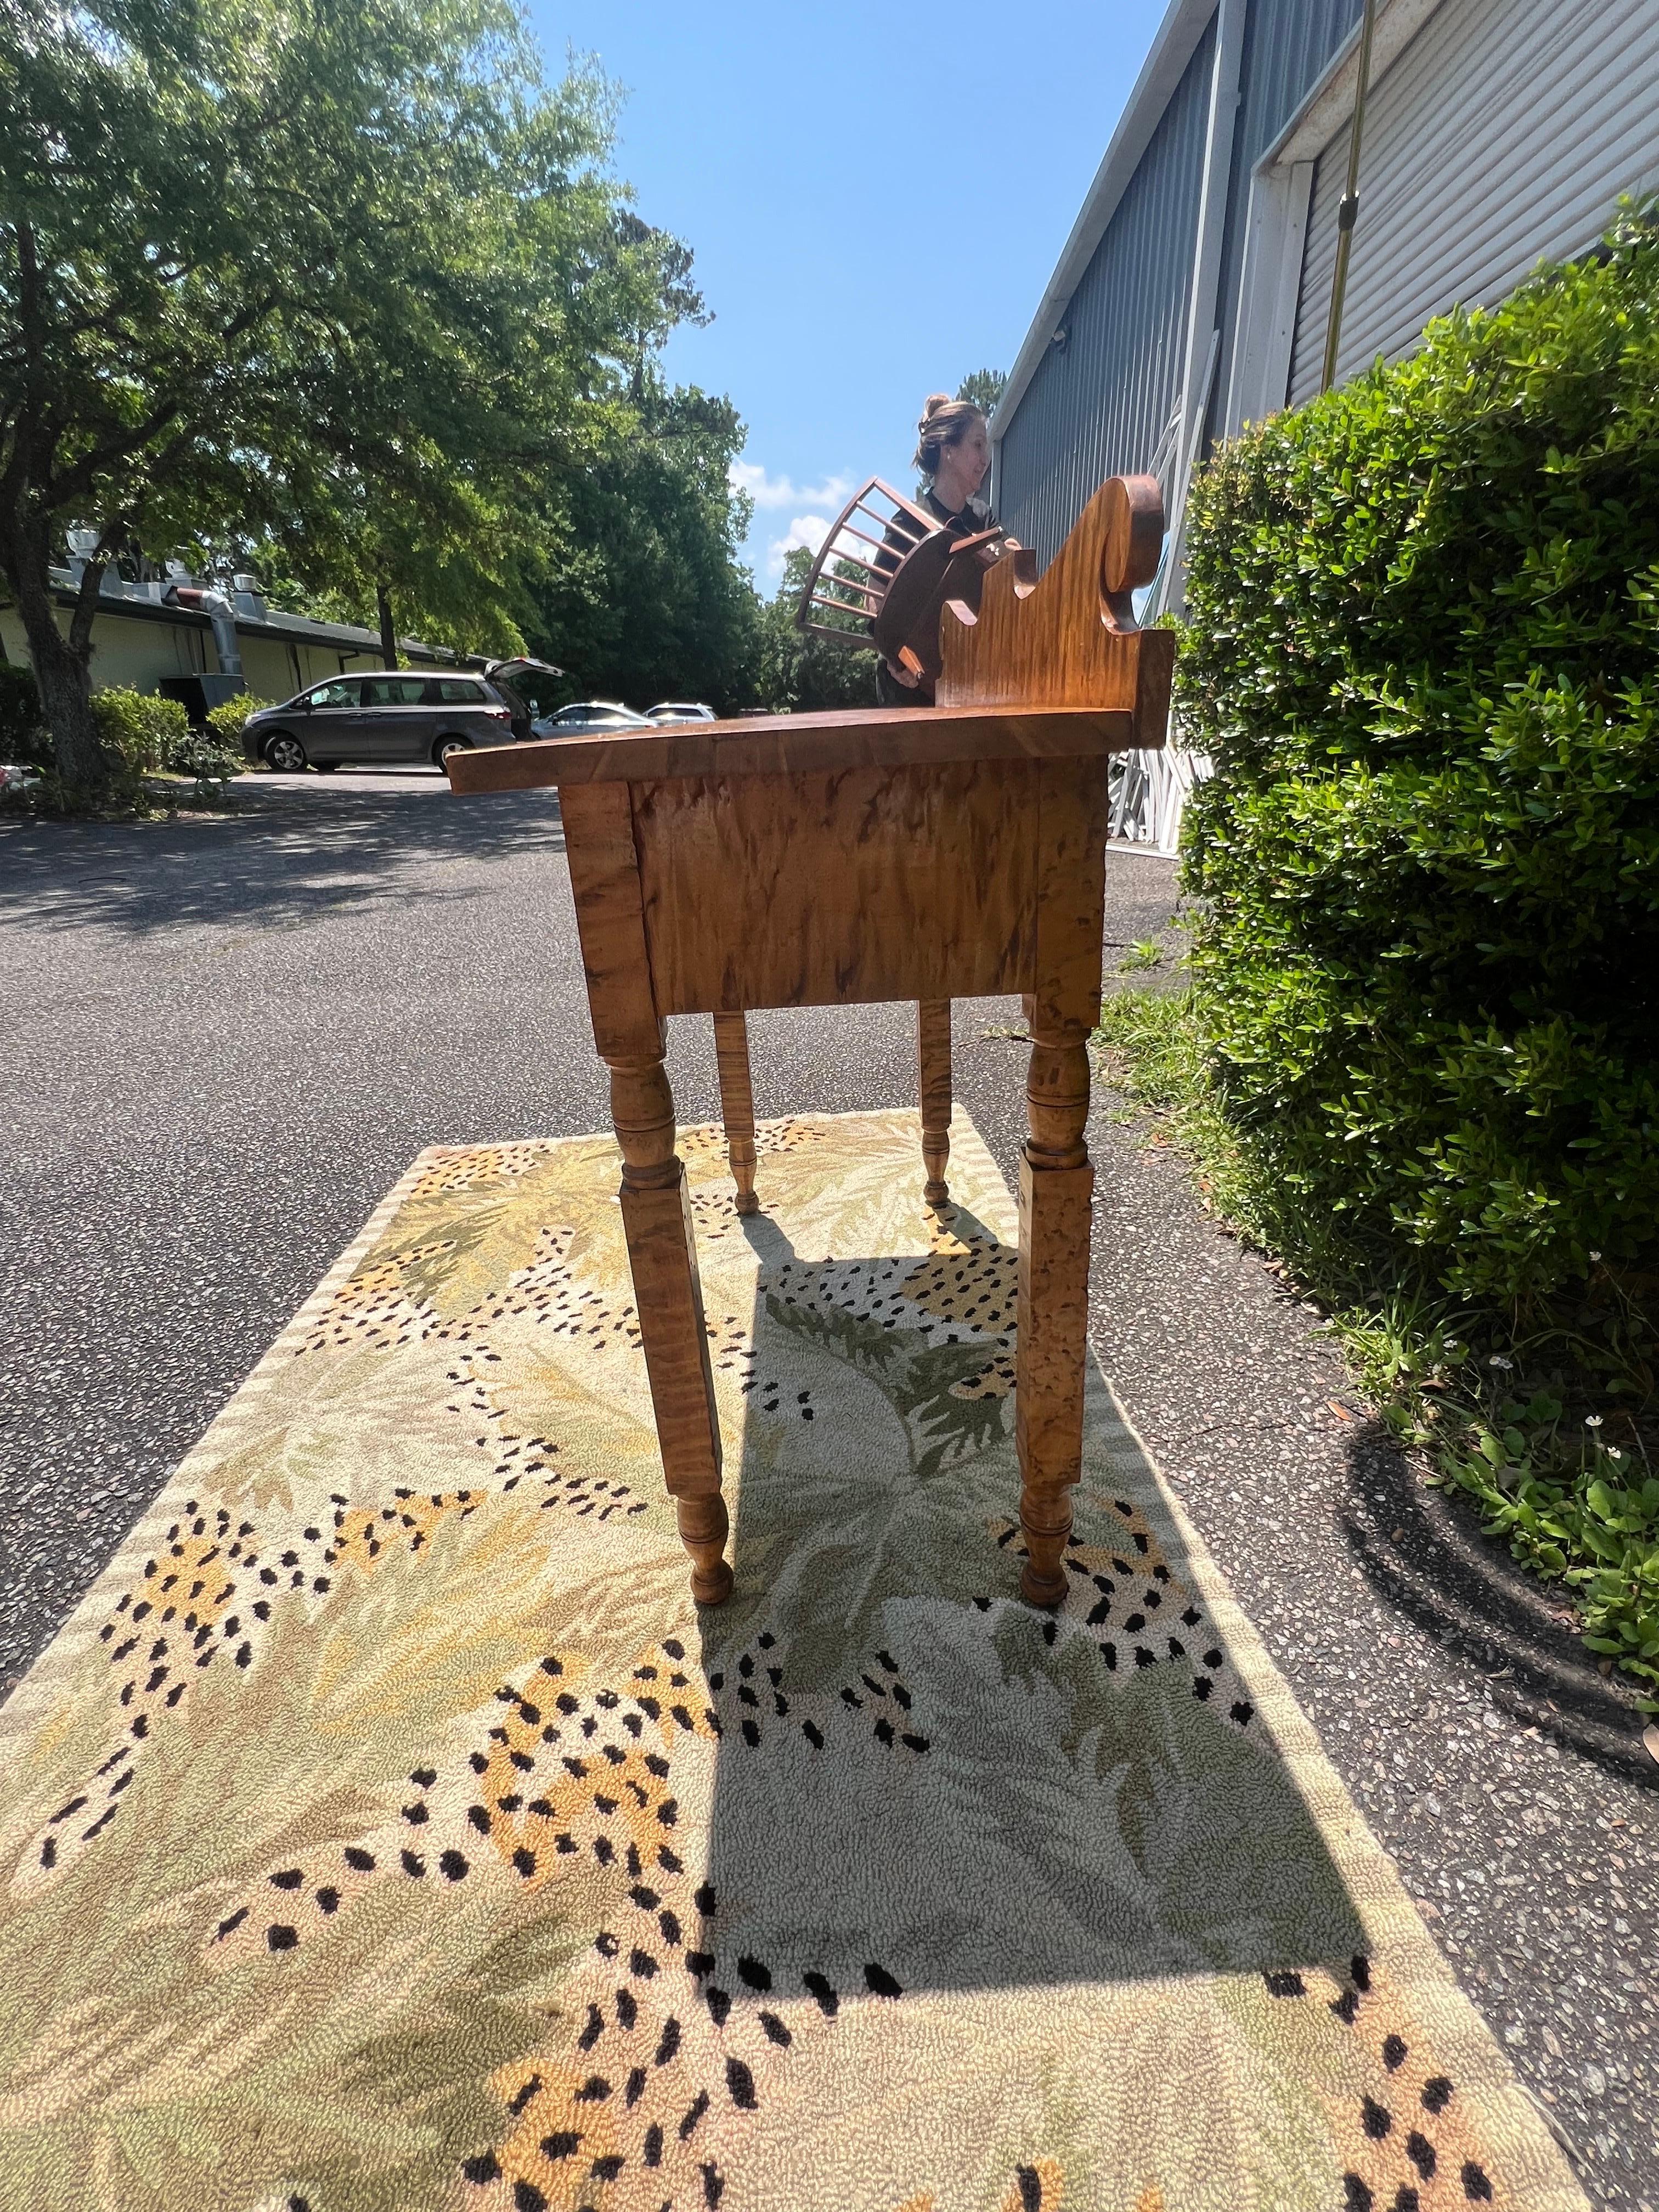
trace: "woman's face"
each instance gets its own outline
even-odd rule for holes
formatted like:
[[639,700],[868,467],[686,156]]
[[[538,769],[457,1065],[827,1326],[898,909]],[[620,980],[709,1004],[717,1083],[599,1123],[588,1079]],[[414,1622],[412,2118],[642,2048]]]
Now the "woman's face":
[[959,441],[942,449],[934,489],[947,506],[957,508],[977,494],[991,462],[988,426],[982,419],[971,423]]

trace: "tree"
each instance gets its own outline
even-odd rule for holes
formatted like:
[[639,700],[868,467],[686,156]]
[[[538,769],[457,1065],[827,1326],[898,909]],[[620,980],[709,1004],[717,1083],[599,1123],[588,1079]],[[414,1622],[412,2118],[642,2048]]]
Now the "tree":
[[[617,437],[641,341],[688,307],[675,243],[635,222],[604,167],[611,95],[591,71],[548,88],[509,0],[289,0],[276,12],[240,0],[9,1],[0,32],[0,568],[18,605],[64,784],[94,790],[107,775],[89,709],[88,659],[99,586],[117,544],[275,540],[298,576],[403,594],[422,612],[471,621],[500,604],[513,557],[500,541],[514,483],[524,472],[574,470]],[[72,523],[93,534],[66,636],[55,623],[48,572]]]
[[988,416],[994,410],[1007,381],[1006,373],[982,368],[966,376],[959,386],[955,396],[958,400],[968,401],[977,406]]
[[[442,378],[434,389],[420,379],[396,390],[390,430],[381,427],[387,392],[357,392],[344,413],[360,428],[349,455],[310,455],[307,478],[289,483],[261,559],[347,617],[379,623],[386,659],[395,665],[395,629],[400,625],[462,650],[520,653],[535,618],[534,585],[568,525],[556,488],[577,481],[651,434],[645,418],[661,413],[653,358],[676,323],[710,319],[691,279],[692,252],[678,240],[641,221],[627,203],[628,187],[606,185],[574,245],[584,263],[588,325],[579,331],[563,304],[546,294],[571,252],[558,236],[531,240],[530,266],[507,270],[497,295],[477,303],[468,325],[490,367],[490,381],[469,411]],[[566,97],[587,102],[601,144],[609,150],[611,94],[601,78],[584,72],[564,87]],[[568,381],[573,336],[579,341],[574,385]]]
[[663,697],[698,698],[727,708],[755,698],[762,611],[736,554],[749,522],[749,501],[729,487],[729,466],[744,444],[744,428],[728,399],[690,388],[666,389],[649,363],[630,380],[633,403],[598,453],[580,469],[548,472],[539,487],[544,518],[535,566],[523,585],[520,619],[532,648],[571,671],[585,693],[646,705]]

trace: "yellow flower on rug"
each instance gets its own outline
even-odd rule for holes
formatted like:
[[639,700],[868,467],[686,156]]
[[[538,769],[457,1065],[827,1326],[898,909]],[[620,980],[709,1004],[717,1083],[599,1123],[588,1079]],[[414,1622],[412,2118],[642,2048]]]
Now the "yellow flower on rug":
[[217,1421],[0,1716],[0,2204],[40,2212],[1569,2212],[1583,2200],[1249,1627],[1096,1375],[1066,1604],[1051,1618],[1018,1601],[1012,1208],[991,1160],[958,1112],[948,1231],[924,1213],[915,1115],[792,1119],[759,1131],[761,1215],[738,1219],[716,1131],[684,1133],[733,1522],[732,1601],[699,1613],[662,1485],[607,1139],[443,1149],[424,1155]]

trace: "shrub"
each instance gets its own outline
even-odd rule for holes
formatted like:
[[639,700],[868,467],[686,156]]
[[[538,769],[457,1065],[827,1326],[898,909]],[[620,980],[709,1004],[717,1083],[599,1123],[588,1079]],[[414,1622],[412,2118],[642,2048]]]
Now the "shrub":
[[1565,1584],[1579,1612],[1587,1647],[1636,1678],[1650,1709],[1659,1710],[1659,1482],[1632,1403],[1651,1396],[1652,1374],[1617,1358],[1617,1328],[1592,1347],[1573,1328],[1556,1327],[1517,1338],[1503,1316],[1366,1269],[1328,1212],[1306,1206],[1274,1176],[1263,1147],[1239,1127],[1221,1101],[1189,996],[1126,989],[1107,996],[1097,1041],[1107,1052],[1109,1078],[1163,1121],[1188,1158],[1202,1201],[1249,1243],[1291,1260],[1295,1279],[1328,1308],[1327,1328],[1384,1427],[1429,1461],[1436,1480],[1470,1495],[1488,1534],[1507,1540],[1512,1554],[1543,1579]]
[[0,662],[0,763],[44,768],[51,764],[52,757],[50,737],[42,720],[37,685],[31,670]]
[[219,788],[246,769],[249,763],[240,739],[225,740],[210,728],[205,732],[192,730],[170,747],[166,764],[174,774],[193,777],[196,787],[194,799],[203,802],[219,795]]
[[1215,762],[1188,810],[1185,879],[1200,898],[1192,960],[1196,1006],[1224,1109],[1291,1203],[1422,1285],[1533,1320],[1607,1288],[1638,1296],[1659,1265],[1659,227],[1629,208],[1595,257],[1538,275],[1502,307],[1432,325],[1421,351],[1236,441],[1201,475],[1189,505],[1188,617],[1178,687],[1187,738]]
[[207,728],[223,750],[235,752],[240,758],[245,755],[244,729],[250,716],[273,703],[246,692],[235,696],[210,709],[206,716]]
[[182,702],[120,687],[95,691],[91,701],[101,743],[131,775],[154,772],[172,766],[172,753],[189,741],[190,732],[187,714]]

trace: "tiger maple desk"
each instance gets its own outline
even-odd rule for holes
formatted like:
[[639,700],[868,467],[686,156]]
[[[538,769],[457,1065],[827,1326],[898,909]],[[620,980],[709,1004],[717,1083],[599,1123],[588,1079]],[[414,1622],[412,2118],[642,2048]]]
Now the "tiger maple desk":
[[623,1163],[621,1203],[665,1474],[700,1602],[719,1604],[731,1592],[720,1446],[691,1220],[664,1059],[667,1015],[715,1015],[728,1138],[744,1210],[755,1203],[744,1010],[901,1000],[919,1000],[928,1196],[940,1203],[949,1097],[948,1000],[956,996],[1022,994],[1032,1042],[1020,1183],[1015,1402],[1026,1597],[1040,1606],[1059,1603],[1081,1449],[1092,1172],[1083,1138],[1090,1095],[1086,1041],[1099,1016],[1109,754],[1164,742],[1173,638],[1133,629],[1127,594],[1155,568],[1163,523],[1155,485],[1117,480],[1103,487],[1039,584],[1028,556],[1007,558],[988,576],[978,614],[946,605],[938,706],[798,715],[479,750],[449,757],[458,793],[558,786],[596,1044],[611,1073],[612,1114]]

